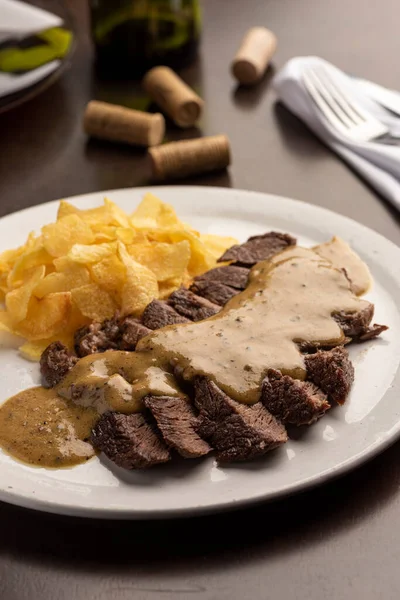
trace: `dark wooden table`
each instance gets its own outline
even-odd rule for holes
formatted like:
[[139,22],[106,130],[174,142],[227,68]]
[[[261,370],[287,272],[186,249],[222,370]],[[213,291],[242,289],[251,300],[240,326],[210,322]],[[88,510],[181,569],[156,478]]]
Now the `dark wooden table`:
[[[240,600],[245,599],[370,600],[398,598],[400,587],[400,443],[348,476],[300,496],[242,512],[183,521],[142,523],[90,521],[47,515],[0,504],[0,600],[147,600],[160,599]],[[356,219],[399,244],[400,240],[399,217],[285,110],[275,104],[269,76],[254,90],[236,89],[227,68],[244,30],[255,24],[265,24],[275,31],[280,41],[273,68],[278,69],[293,55],[317,54],[345,69],[393,87],[400,87],[397,59],[400,49],[398,26],[400,12],[398,0],[367,3],[362,0],[338,0],[329,3],[316,0],[207,0],[205,4],[205,26],[200,61],[183,74],[201,92],[207,106],[201,129],[204,134],[228,133],[233,145],[233,165],[228,173],[192,179],[191,184],[226,186],[281,194],[331,208]],[[87,18],[84,0],[69,1],[77,22],[78,47],[70,69],[57,84],[36,99],[0,118],[0,215],[61,197],[106,189],[148,184],[149,171],[144,152],[86,141],[80,124],[85,102],[94,97],[131,102],[136,92],[133,86],[101,86],[93,79],[91,50],[87,33]],[[170,138],[180,137],[177,130],[170,132]]]

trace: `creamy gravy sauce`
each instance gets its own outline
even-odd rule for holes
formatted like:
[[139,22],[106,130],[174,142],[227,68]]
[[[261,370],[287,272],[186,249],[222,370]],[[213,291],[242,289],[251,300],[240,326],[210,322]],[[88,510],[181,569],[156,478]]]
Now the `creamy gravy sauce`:
[[27,463],[39,466],[56,468],[72,466],[84,462],[93,456],[95,452],[88,440],[92,428],[97,418],[96,411],[84,409],[59,397],[56,390],[39,387],[34,387],[23,391],[6,401],[0,408],[0,445],[3,449],[16,458]]
[[101,354],[95,354],[84,357],[78,362],[57,387],[57,392],[65,398],[74,400],[80,406],[93,408],[100,414],[109,409],[127,414],[142,410],[141,398],[151,393],[158,395],[179,396],[183,395],[179,389],[168,362],[157,356],[147,353],[135,353],[109,350]]
[[185,379],[190,379],[196,374],[206,374],[212,379],[229,395],[240,402],[253,403],[259,399],[261,382],[268,368],[274,368],[303,380],[306,374],[302,356],[296,342],[340,343],[343,339],[343,333],[331,315],[340,311],[353,312],[364,308],[368,304],[354,295],[343,272],[331,266],[323,259],[308,256],[308,251],[306,256],[289,258],[275,264],[265,261],[252,268],[247,289],[231,299],[219,313],[207,320],[197,323],[172,326],[154,332],[139,342],[137,350],[157,357],[161,364],[169,363],[178,367]]
[[345,268],[348,275],[352,283],[352,287],[355,294],[359,296],[366,293],[369,289],[371,285],[371,276],[367,266],[345,241],[340,238],[335,236],[331,241],[321,244],[313,248],[314,252],[323,258],[327,259],[332,265],[338,268]]

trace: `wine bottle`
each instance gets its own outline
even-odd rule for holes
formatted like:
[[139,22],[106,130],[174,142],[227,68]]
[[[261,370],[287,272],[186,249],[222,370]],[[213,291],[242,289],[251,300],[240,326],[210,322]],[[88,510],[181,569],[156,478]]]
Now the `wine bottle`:
[[99,74],[106,77],[129,79],[141,76],[150,68],[157,65],[167,65],[177,70],[192,61],[197,52],[201,27],[201,17],[199,0],[89,0],[91,16],[91,31],[96,53],[96,66]]

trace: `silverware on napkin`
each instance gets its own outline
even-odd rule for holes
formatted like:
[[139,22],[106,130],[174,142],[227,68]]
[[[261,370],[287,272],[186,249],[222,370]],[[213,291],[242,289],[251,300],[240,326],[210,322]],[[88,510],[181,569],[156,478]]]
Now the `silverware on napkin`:
[[400,116],[400,93],[386,88],[373,82],[361,79],[357,79],[357,84],[367,95],[379,104],[396,115]]
[[[390,133],[392,137],[400,134],[400,119],[372,99],[363,89],[355,77],[350,77],[330,63],[318,57],[308,56],[292,58],[273,79],[273,86],[280,101],[306,124],[321,140],[344,160],[381,194],[400,210],[400,144],[379,143]],[[307,72],[322,72],[320,67],[328,69],[330,75],[334,76],[334,85],[326,78],[323,85],[316,86],[316,78],[311,80],[311,86]]]
[[338,130],[350,140],[363,142],[378,141],[393,143],[396,138],[390,135],[389,127],[384,124],[367,111],[353,98],[346,91],[335,79],[335,73],[327,65],[319,64],[306,67],[302,74],[303,82],[312,99],[332,127]]

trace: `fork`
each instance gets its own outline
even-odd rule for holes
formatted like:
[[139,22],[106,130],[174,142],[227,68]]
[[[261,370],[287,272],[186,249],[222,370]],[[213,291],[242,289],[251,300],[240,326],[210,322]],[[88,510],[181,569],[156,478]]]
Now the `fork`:
[[388,143],[394,143],[400,139],[390,135],[390,129],[367,111],[345,91],[336,80],[335,73],[323,65],[305,67],[302,77],[304,85],[310,96],[331,126],[342,133],[351,141],[359,142],[382,141]]

